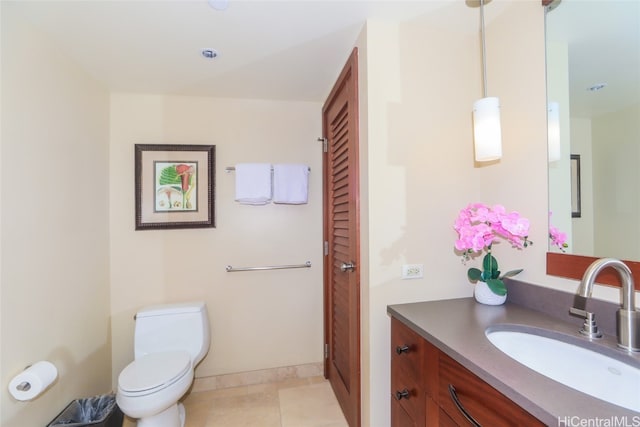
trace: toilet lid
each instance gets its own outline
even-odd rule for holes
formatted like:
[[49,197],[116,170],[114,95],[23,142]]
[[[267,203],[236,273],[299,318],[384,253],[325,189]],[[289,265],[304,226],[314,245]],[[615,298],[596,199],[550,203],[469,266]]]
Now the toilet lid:
[[135,360],[122,371],[119,377],[119,386],[121,390],[134,393],[141,392],[147,392],[157,388],[161,388],[174,382],[188,372],[191,367],[191,361],[188,353],[184,351],[171,351],[173,352],[151,353]]

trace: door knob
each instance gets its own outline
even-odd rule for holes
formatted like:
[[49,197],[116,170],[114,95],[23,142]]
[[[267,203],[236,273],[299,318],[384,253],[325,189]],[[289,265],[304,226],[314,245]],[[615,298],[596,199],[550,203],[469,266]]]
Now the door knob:
[[340,267],[341,271],[344,272],[350,271],[350,272],[354,271],[355,267],[355,265],[353,261],[346,263],[342,263]]

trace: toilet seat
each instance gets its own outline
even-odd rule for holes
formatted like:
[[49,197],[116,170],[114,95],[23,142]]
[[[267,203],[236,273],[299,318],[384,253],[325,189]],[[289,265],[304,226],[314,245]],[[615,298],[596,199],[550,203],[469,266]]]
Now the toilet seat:
[[154,393],[173,384],[180,379],[191,370],[191,362],[189,354],[185,351],[172,351],[170,352],[154,353],[148,354],[135,360],[126,367],[121,373],[118,380],[119,392],[127,396],[142,396]]

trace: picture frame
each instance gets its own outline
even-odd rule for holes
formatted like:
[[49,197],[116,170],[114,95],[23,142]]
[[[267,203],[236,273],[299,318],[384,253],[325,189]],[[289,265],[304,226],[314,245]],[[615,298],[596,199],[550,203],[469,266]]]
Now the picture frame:
[[571,190],[571,202],[572,218],[581,218],[581,182],[580,159],[580,155],[576,154],[571,154],[570,157]]
[[146,230],[204,228],[215,227],[215,145],[149,144],[135,144],[134,150],[135,166],[135,230]]

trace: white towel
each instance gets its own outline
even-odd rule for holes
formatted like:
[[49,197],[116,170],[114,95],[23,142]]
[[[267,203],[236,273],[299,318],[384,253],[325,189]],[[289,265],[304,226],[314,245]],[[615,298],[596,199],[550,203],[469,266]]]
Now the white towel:
[[273,199],[274,203],[287,204],[304,204],[308,203],[308,184],[309,166],[300,164],[277,164],[273,166],[274,174],[273,173],[274,186]]
[[267,163],[244,163],[235,165],[236,186],[235,200],[240,203],[254,205],[264,205],[270,202],[272,197],[271,169],[271,165]]

